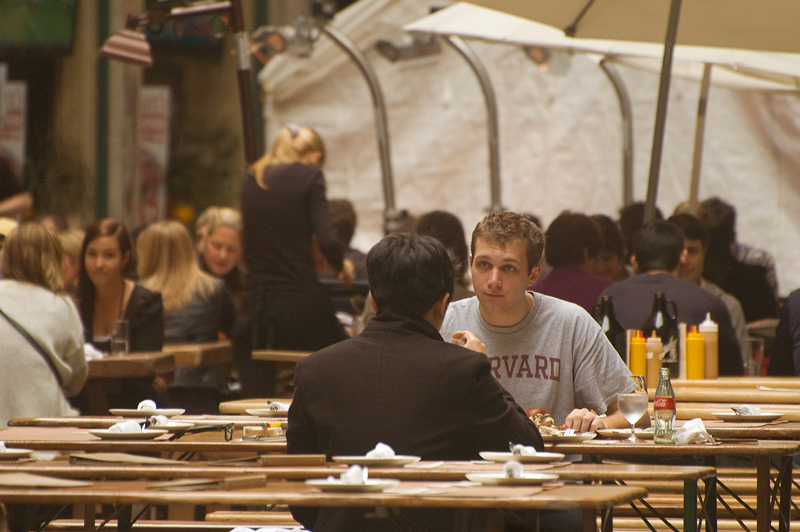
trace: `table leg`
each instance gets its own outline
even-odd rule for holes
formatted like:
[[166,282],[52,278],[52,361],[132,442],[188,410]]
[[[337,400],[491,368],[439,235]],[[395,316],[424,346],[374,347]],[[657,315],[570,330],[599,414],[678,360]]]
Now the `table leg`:
[[706,527],[706,532],[717,532],[717,492],[716,475],[712,478],[708,479],[704,479],[705,491],[705,497]]
[[[588,508],[582,511],[582,526],[583,532],[597,532],[597,510]],[[607,528],[605,511],[602,515],[601,524],[601,532],[605,532],[612,529]]]
[[791,496],[793,469],[793,464],[791,456],[781,458],[781,467],[776,481],[780,482],[779,495],[779,532],[788,532],[790,527],[791,511]]
[[683,522],[683,528],[684,532],[697,532],[697,480],[686,480],[684,483],[684,499]]
[[761,456],[755,458],[757,471],[757,494],[756,505],[757,527],[757,532],[769,532],[771,524],[771,518],[772,508],[770,502],[771,489],[770,488],[770,458]]
[[86,532],[90,532],[94,531],[95,527],[95,521],[96,517],[95,510],[95,504],[88,503],[84,505],[84,529]]

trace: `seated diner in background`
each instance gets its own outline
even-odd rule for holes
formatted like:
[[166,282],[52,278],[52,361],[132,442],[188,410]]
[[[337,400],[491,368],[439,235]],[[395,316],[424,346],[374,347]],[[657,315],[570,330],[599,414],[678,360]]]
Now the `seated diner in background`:
[[[120,221],[110,218],[104,218],[87,227],[81,251],[79,276],[76,297],[84,331],[84,339],[98,350],[108,352],[110,348],[111,338],[119,320],[126,320],[128,324],[129,351],[160,351],[163,345],[164,333],[164,319],[161,295],[136,283],[131,279],[133,266],[132,243],[128,231]],[[121,396],[109,399],[112,407],[121,408],[137,405],[140,400],[162,393],[165,388],[164,382],[146,383],[140,379],[129,379]]]
[[[551,413],[557,425],[564,424],[578,433],[606,428],[626,428],[631,426],[617,409],[617,394],[630,392],[635,388],[631,373],[593,318],[576,304],[527,290],[538,278],[541,272],[540,262],[544,246],[544,234],[528,217],[512,212],[493,212],[478,223],[472,235],[470,265],[476,296],[452,303],[439,332],[449,342],[469,330],[484,341],[493,374],[523,408],[543,408]],[[643,416],[637,426],[649,427],[649,416]]]
[[[453,269],[446,250],[435,239],[400,232],[383,238],[367,255],[367,268],[370,285],[369,302],[377,313],[360,335],[314,353],[296,364],[295,394],[288,413],[287,450],[288,454],[321,453],[328,455],[364,455],[382,442],[399,454],[419,455],[424,460],[477,460],[481,451],[508,451],[510,441],[543,450],[543,442],[535,426],[509,394],[492,376],[489,362],[482,353],[483,344],[469,332],[460,337],[467,348],[444,342],[438,332],[453,289]],[[431,530],[444,531],[467,530],[464,520],[486,519],[483,512],[443,509],[402,509],[392,518],[377,518],[373,508],[292,508],[293,516],[307,528],[316,532],[336,530],[359,531]]]
[[41,224],[29,221],[20,225],[6,237],[0,257],[3,278],[0,282],[0,358],[3,370],[0,379],[0,427],[5,427],[10,419],[24,417],[78,415],[67,398],[79,392],[87,379],[87,365],[84,354],[83,332],[78,312],[65,289],[61,275],[61,248],[56,237]]
[[[137,241],[137,270],[140,284],[151,291],[161,294],[164,311],[164,343],[170,344],[217,342],[221,334],[230,339],[234,318],[234,306],[222,280],[202,271],[198,265],[192,239],[186,227],[180,221],[168,220],[151,224],[141,232]],[[188,396],[204,404],[183,405],[193,413],[218,413],[218,403],[226,398],[228,390],[228,376],[221,366],[210,367],[176,368],[174,381],[170,384],[170,396],[173,390],[194,391],[199,393]]]

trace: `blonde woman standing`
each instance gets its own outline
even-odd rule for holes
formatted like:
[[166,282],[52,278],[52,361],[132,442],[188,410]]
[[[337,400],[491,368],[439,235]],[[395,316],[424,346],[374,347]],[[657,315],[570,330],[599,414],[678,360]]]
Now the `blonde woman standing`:
[[[317,350],[348,337],[337,320],[327,293],[318,281],[312,253],[312,242],[316,242],[323,255],[345,283],[352,282],[352,264],[343,258],[343,247],[333,231],[326,195],[325,179],[321,169],[325,158],[323,141],[316,131],[308,127],[287,126],[281,129],[270,151],[253,164],[242,185],[241,206],[243,221],[244,264],[246,272],[246,286],[237,334],[235,350],[244,396],[268,396],[275,392],[275,366],[250,360],[250,349],[258,348]],[[278,391],[283,394],[291,393],[289,389]]]

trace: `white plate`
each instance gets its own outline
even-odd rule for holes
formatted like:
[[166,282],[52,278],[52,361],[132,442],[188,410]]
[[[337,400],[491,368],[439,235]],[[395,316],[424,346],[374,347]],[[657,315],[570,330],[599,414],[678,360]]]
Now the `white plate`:
[[398,467],[410,464],[415,463],[421,460],[420,456],[401,455],[397,455],[392,458],[368,458],[365,456],[332,456],[333,461],[347,465],[359,465],[373,467]]
[[473,482],[488,485],[537,485],[549,481],[559,479],[558,474],[530,472],[532,473],[524,473],[522,477],[514,478],[507,478],[503,472],[497,472],[495,473],[467,473],[466,478]]
[[245,409],[247,413],[254,416],[265,417],[284,417],[288,415],[288,410],[272,410],[268,408],[253,408],[249,409]]
[[0,452],[0,460],[12,460],[16,459],[30,456],[34,451],[30,449],[16,448],[7,448],[2,452]]
[[318,488],[324,492],[381,492],[400,483],[399,480],[389,479],[367,479],[366,484],[345,484],[339,479],[312,479],[304,481],[307,484]]
[[559,435],[548,435],[542,434],[542,438],[544,442],[555,443],[576,443],[594,439],[598,434],[591,432],[586,432],[584,433],[577,433],[571,436]]
[[90,430],[88,432],[105,440],[146,440],[153,439],[159,436],[170,433],[165,429],[146,429],[141,432],[123,433],[117,432],[113,432],[108,429],[96,429]]
[[631,429],[598,429],[597,433],[599,437],[611,439],[628,439],[631,435]]
[[146,418],[155,415],[163,415],[167,417],[173,417],[184,413],[186,409],[163,409],[149,410],[127,409],[110,409],[109,411],[112,415],[124,417],[137,417]]
[[650,428],[642,430],[634,432],[637,439],[648,440],[654,440],[654,428]]
[[545,452],[537,452],[536,455],[521,456],[517,456],[510,452],[487,452],[479,452],[479,455],[485,460],[495,462],[505,462],[511,460],[515,460],[521,463],[539,463],[552,462],[564,459],[565,455],[561,453]]
[[767,422],[776,420],[783,416],[783,413],[770,413],[762,412],[761,414],[745,415],[739,415],[733,412],[712,412],[711,415],[724,421],[745,422]]

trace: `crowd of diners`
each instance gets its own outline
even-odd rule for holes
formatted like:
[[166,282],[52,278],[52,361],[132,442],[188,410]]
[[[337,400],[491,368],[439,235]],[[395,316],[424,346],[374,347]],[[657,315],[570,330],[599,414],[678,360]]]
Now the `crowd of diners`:
[[[409,220],[409,231],[385,236],[366,254],[350,246],[358,217],[347,199],[327,200],[323,170],[325,146],[312,127],[282,127],[271,149],[243,177],[239,209],[211,206],[196,219],[192,234],[183,222],[167,219],[130,232],[118,219],[103,218],[80,231],[65,229],[57,216],[19,222],[0,218],[0,354],[3,358],[0,426],[12,418],[76,414],[86,409],[87,358],[108,351],[119,320],[128,321],[129,351],[159,351],[166,344],[231,340],[234,362],[231,372],[216,368],[177,369],[173,379],[126,379],[109,404],[130,408],[146,397],[193,412],[215,413],[219,402],[230,398],[291,396],[287,432],[288,453],[363,454],[383,441],[399,452],[433,460],[471,460],[484,450],[507,450],[509,441],[543,449],[541,434],[524,411],[536,407],[549,411],[557,424],[582,432],[630,426],[617,408],[616,396],[636,387],[625,362],[601,331],[593,314],[601,296],[612,295],[617,318],[626,329],[641,328],[657,292],[677,302],[677,320],[695,326],[708,314],[720,325],[719,375],[743,375],[748,360],[747,325],[779,316],[777,277],[771,255],[737,242],[735,208],[716,197],[694,206],[679,205],[672,216],[645,223],[641,203],[624,208],[618,218],[564,211],[543,231],[535,215],[506,211],[489,213],[468,235],[454,214],[436,210]],[[295,517],[311,530],[393,530],[400,523],[443,530],[480,529],[484,513],[452,510],[401,510],[393,520],[371,518],[365,509],[298,510]],[[776,343],[771,348],[770,373],[795,375],[800,365],[800,294],[794,291],[782,306]],[[363,311],[337,312],[321,279],[369,284]],[[252,359],[253,349],[285,349],[315,352],[292,368]],[[544,529],[567,530],[580,525],[580,514],[557,512],[540,518]],[[532,527],[528,514],[508,514],[508,531]],[[648,415],[637,424],[649,427]]]

